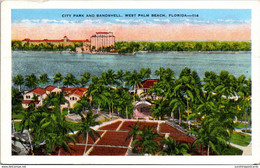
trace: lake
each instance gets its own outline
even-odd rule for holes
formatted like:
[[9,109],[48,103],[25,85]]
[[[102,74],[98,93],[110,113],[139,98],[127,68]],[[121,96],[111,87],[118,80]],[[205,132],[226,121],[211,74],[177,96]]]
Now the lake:
[[139,71],[141,67],[149,67],[152,72],[151,78],[157,78],[153,72],[161,67],[170,68],[175,72],[175,76],[178,77],[181,71],[185,66],[197,72],[202,80],[206,71],[213,71],[218,74],[221,70],[225,70],[237,77],[244,74],[247,78],[251,76],[251,52],[236,52],[230,53],[214,52],[210,53],[204,52],[179,52],[157,53],[138,53],[135,55],[97,55],[91,54],[71,53],[28,51],[12,51],[12,77],[20,74],[24,76],[33,73],[38,76],[43,73],[47,73],[51,80],[58,71],[65,77],[69,72],[76,76],[77,79],[80,79],[80,73],[89,72],[93,75],[100,75],[101,73],[110,69],[117,71],[121,69],[124,71],[131,71],[135,70]]

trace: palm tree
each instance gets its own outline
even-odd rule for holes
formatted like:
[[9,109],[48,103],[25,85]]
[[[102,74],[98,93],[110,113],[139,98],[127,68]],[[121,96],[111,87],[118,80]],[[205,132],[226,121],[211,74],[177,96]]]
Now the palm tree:
[[118,70],[116,75],[115,78],[117,80],[118,80],[117,84],[118,82],[118,86],[122,86],[123,84],[124,78],[124,74],[122,70],[120,70],[122,69]]
[[155,100],[154,104],[151,108],[152,116],[156,119],[163,120],[165,115],[167,111],[167,104],[165,100],[161,99],[162,100],[156,101]]
[[162,138],[161,143],[164,144],[164,148],[163,151],[158,154],[161,155],[184,155],[189,153],[187,152],[189,148],[189,146],[187,144],[179,143],[174,140],[170,137],[168,137],[163,139]]
[[219,75],[218,78],[219,76],[220,85],[219,85],[215,88],[216,92],[217,92],[221,95],[219,96],[225,96],[227,98],[230,96],[236,96],[235,89],[236,86],[235,86],[236,79],[233,75],[229,74],[229,72],[222,70]]
[[26,75],[25,80],[25,86],[26,86],[31,89],[32,88],[38,87],[37,86],[38,84],[38,80],[34,73],[30,74],[32,75]]
[[159,137],[159,134],[156,132],[154,132],[155,127],[148,128],[150,127],[144,127],[146,128],[142,129],[138,135],[142,136],[141,137],[136,139],[132,142],[132,146],[134,146],[134,150],[136,151],[141,148],[141,152],[139,152],[143,155],[147,153],[147,154],[151,154],[153,155],[159,150],[159,146],[155,139]]
[[127,82],[125,83],[128,85],[133,86],[134,92],[134,102],[135,100],[136,87],[142,87],[141,81],[141,77],[139,73],[135,72],[137,71],[135,70],[130,74],[129,74],[125,77]]
[[129,131],[127,138],[126,136],[126,142],[129,138],[133,137],[133,140],[135,140],[138,134],[139,136],[141,133],[139,122],[136,122],[135,125],[131,126],[128,126],[132,129]]
[[60,81],[61,83],[63,79],[63,75],[62,77],[61,72],[60,74],[59,72],[55,74],[53,83],[56,84],[54,83],[58,83],[58,88],[60,88]]
[[218,111],[214,109],[206,109],[208,110],[207,114],[209,115],[204,115],[200,128],[193,128],[189,131],[186,133],[191,133],[197,136],[197,140],[193,143],[193,146],[200,144],[202,148],[202,155],[203,153],[203,147],[206,146],[207,148],[207,155],[209,155],[210,151],[210,149],[217,154],[220,154],[220,149],[218,146],[226,147],[227,143],[226,143],[229,137],[227,130],[221,119]]
[[76,83],[76,79],[75,76],[70,73],[68,74],[66,74],[68,75],[64,78],[63,83],[65,86],[66,84],[69,89],[70,85],[74,85]]
[[[251,105],[251,79],[250,77],[247,81],[245,78],[245,76],[240,76],[238,79],[238,90],[237,92],[239,96],[238,102],[239,110],[242,113],[239,115],[243,116],[244,114],[245,118],[244,121],[246,121],[246,117],[248,116],[248,110],[250,113]],[[244,122],[245,124],[245,131],[246,129],[246,122]],[[249,120],[248,123],[249,125]],[[246,131],[245,132],[246,134]]]
[[82,117],[82,120],[79,127],[79,131],[75,134],[78,136],[82,134],[83,134],[82,138],[83,140],[86,139],[86,144],[84,149],[84,153],[86,153],[87,146],[88,140],[88,134],[95,142],[95,138],[94,135],[97,135],[99,138],[100,136],[95,130],[90,127],[92,127],[96,125],[101,124],[95,120],[98,116],[97,114],[93,114],[92,111],[90,111],[88,112],[87,113],[85,117]]
[[30,129],[33,129],[35,126],[35,117],[34,117],[36,113],[35,110],[35,105],[34,103],[30,103],[28,108],[24,110],[21,111],[22,116],[22,120],[20,124],[22,126],[21,130],[21,134],[25,128],[26,129],[28,130],[28,135],[30,146],[30,151],[33,155],[33,146],[31,137],[30,133]]
[[39,79],[39,83],[43,86],[47,83],[48,83],[50,79],[49,79],[47,74],[45,73],[44,73],[40,75]]
[[146,69],[142,67],[139,72],[141,80],[148,79],[150,77],[151,71],[149,67],[146,68]]
[[85,87],[86,85],[89,81],[91,76],[89,72],[84,72],[86,73],[81,74],[82,77],[80,81],[82,87]]
[[171,98],[172,96],[172,100],[170,102],[170,106],[172,107],[172,111],[174,111],[178,110],[179,112],[179,125],[181,125],[182,121],[181,117],[182,115],[182,111],[185,111],[186,107],[186,106],[184,102],[183,98],[180,94],[172,93]]
[[159,68],[159,69],[155,71],[155,75],[159,76],[159,80],[162,80],[163,79],[163,75],[165,71],[166,70],[162,67]]
[[21,87],[24,83],[24,80],[21,74],[16,75],[18,76],[13,77],[13,80],[14,84],[18,86],[18,89],[20,93],[21,91]]

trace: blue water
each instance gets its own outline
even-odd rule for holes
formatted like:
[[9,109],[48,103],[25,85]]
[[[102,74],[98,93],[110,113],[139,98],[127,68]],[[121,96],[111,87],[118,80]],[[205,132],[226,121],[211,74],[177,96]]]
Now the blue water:
[[153,72],[161,67],[170,68],[175,72],[175,76],[178,77],[179,73],[184,67],[188,67],[192,70],[196,70],[202,80],[206,71],[213,71],[218,74],[221,70],[225,70],[237,77],[244,74],[247,78],[251,76],[251,52],[221,53],[192,53],[188,52],[184,53],[179,52],[165,53],[138,53],[135,55],[98,55],[75,53],[44,52],[22,51],[12,51],[12,76],[16,76],[17,74],[21,74],[24,76],[33,73],[38,76],[43,73],[47,73],[51,80],[58,71],[65,77],[69,72],[76,76],[77,79],[80,79],[80,73],[89,72],[93,75],[99,75],[103,72],[112,69],[117,72],[119,69],[131,71],[135,70],[139,71],[141,67],[149,67],[152,72],[151,78],[156,78]]

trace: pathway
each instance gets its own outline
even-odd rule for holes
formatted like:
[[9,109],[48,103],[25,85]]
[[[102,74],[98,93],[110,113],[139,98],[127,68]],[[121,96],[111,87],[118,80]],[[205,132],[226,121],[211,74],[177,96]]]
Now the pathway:
[[247,146],[241,146],[230,142],[230,145],[243,151],[242,155],[252,155],[252,142],[249,142],[251,143]]

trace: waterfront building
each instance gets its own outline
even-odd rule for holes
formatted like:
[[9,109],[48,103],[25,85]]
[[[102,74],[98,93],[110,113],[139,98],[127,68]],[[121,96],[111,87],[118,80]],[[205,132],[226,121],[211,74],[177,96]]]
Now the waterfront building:
[[91,36],[90,40],[91,42],[91,49],[97,50],[100,49],[107,47],[110,47],[115,45],[115,37],[112,32],[96,32],[96,34]]
[[72,40],[70,39],[66,36],[64,36],[63,39],[57,39],[49,40],[51,39],[36,40],[38,39],[33,40],[29,38],[24,38],[26,39],[22,40],[22,45],[26,44],[27,43],[37,45],[44,43],[50,43],[56,45],[62,45],[67,46],[72,44],[73,43],[82,43],[83,46],[90,46],[90,41],[88,39],[84,40]]
[[65,94],[65,99],[69,102],[62,105],[61,106],[62,110],[64,108],[73,108],[76,103],[80,100],[83,95],[87,92],[88,88],[81,87],[78,87],[74,88],[61,88],[64,94]]
[[[38,87],[31,90],[25,93],[24,93],[23,97],[22,106],[24,108],[28,108],[30,103],[34,103],[36,106],[36,108],[43,105],[43,102],[46,97],[51,93],[58,93],[63,92],[65,96],[65,98],[68,102],[64,104],[61,105],[61,109],[66,108],[73,108],[74,106],[81,97],[87,92],[88,88],[79,87],[75,88],[60,88],[62,89],[52,86],[47,86],[47,87],[43,89]],[[35,100],[36,96],[38,98]]]
[[38,87],[36,88],[35,88],[27,92],[23,95],[22,107],[24,108],[28,108],[30,103],[34,103],[36,108],[37,107],[42,106],[43,102],[43,101],[47,96],[46,90]]

